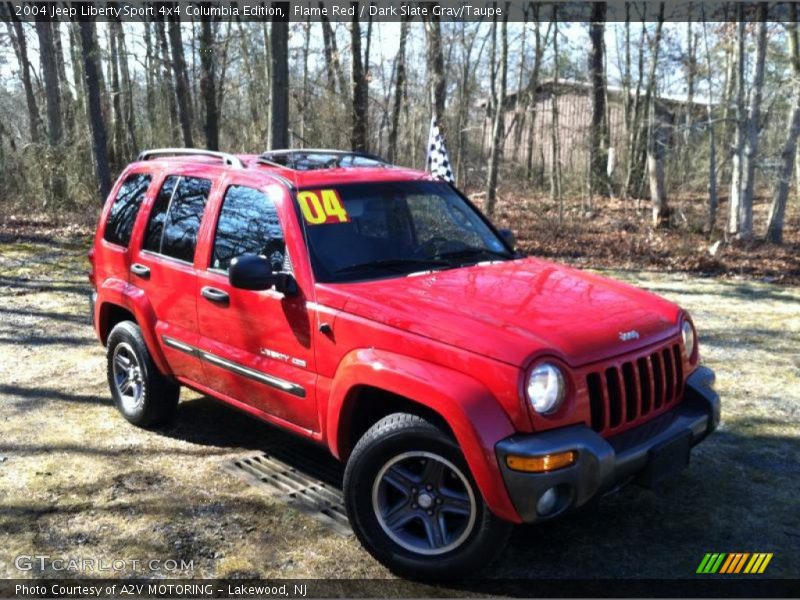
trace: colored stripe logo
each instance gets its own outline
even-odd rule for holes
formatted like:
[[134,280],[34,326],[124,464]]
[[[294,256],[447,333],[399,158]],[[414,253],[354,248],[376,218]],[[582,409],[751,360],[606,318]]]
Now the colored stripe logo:
[[701,574],[760,574],[764,573],[773,556],[773,553],[706,553],[703,559],[697,568],[696,573]]

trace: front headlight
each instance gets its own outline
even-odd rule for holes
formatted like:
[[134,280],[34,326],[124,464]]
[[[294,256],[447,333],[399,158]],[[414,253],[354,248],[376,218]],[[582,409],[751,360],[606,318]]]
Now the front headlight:
[[695,331],[692,325],[688,320],[684,320],[682,326],[682,337],[687,357],[692,360],[694,356],[694,352],[696,344],[696,336]]
[[537,366],[531,371],[526,388],[528,398],[536,412],[543,415],[553,413],[560,407],[565,395],[565,381],[561,370],[553,364],[545,362]]

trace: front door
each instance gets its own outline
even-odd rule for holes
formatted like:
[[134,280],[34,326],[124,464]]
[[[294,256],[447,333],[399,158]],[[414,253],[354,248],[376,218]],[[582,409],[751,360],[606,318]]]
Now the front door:
[[287,296],[274,290],[256,291],[237,289],[230,286],[227,274],[231,259],[246,253],[266,256],[275,270],[292,272],[291,262],[287,253],[283,230],[275,201],[265,193],[252,187],[232,185],[225,190],[212,242],[207,269],[198,271],[198,290],[197,307],[201,357],[208,387],[234,401],[245,404],[272,420],[310,432],[319,430],[315,404],[313,357],[309,318],[302,289],[297,295]]

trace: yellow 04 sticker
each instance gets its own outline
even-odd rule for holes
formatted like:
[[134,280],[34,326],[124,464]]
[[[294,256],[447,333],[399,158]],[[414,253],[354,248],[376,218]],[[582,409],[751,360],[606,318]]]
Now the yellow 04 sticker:
[[298,201],[304,218],[309,225],[315,225],[330,224],[350,222],[350,219],[337,191],[332,189],[324,189],[320,190],[307,190],[298,192]]

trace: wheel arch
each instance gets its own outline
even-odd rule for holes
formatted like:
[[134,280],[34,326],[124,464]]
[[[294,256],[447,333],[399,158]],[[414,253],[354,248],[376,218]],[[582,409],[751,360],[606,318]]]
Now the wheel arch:
[[151,357],[162,374],[171,374],[171,370],[155,334],[156,317],[150,303],[141,291],[122,281],[108,280],[98,291],[95,319],[97,326],[97,334],[101,342],[106,346],[111,330],[120,322],[129,320],[135,323],[140,329]]
[[506,413],[487,389],[475,379],[463,373],[421,360],[375,349],[362,349],[351,352],[340,363],[332,384],[325,421],[325,432],[331,453],[345,461],[362,434],[382,417],[395,412],[408,412],[430,420],[452,435],[461,448],[475,481],[488,505],[497,516],[517,523],[520,519],[509,498],[497,463],[494,449],[495,443],[515,432]]

